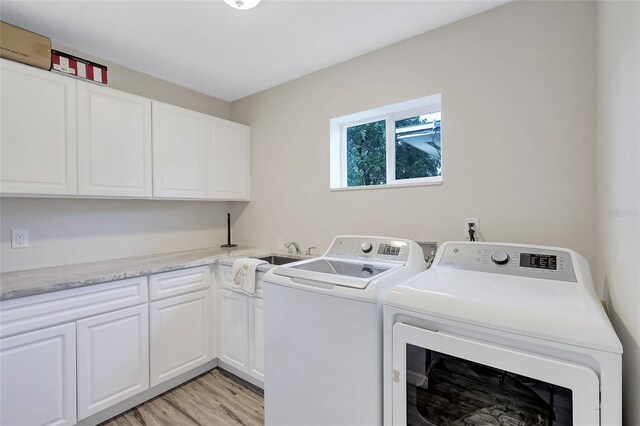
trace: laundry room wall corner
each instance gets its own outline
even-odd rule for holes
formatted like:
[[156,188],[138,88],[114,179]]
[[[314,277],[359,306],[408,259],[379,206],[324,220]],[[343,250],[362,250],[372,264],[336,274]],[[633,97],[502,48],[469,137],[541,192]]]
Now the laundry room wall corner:
[[608,301],[610,318],[623,345],[623,424],[630,426],[640,424],[640,312],[637,308],[640,304],[640,199],[640,84],[640,3],[599,1],[597,5],[597,90],[598,126],[597,130],[598,232],[598,272],[596,276],[596,284],[600,292]]

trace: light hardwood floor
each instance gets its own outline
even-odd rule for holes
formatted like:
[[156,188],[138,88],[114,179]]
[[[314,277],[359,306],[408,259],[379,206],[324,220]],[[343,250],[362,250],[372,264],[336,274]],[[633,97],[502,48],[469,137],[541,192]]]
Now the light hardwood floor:
[[190,381],[105,422],[100,426],[189,426],[193,425],[212,426],[240,425],[249,426],[264,424],[264,414],[263,394],[262,390],[218,368],[216,368]]

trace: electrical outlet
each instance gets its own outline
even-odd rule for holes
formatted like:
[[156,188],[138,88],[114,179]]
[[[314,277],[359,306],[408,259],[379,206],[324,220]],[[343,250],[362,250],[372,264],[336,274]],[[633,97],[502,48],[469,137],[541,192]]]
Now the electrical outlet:
[[285,244],[284,237],[278,237],[276,242],[277,250],[282,251],[285,249]]
[[470,224],[474,224],[472,228],[475,232],[474,236],[475,240],[479,240],[480,238],[479,218],[477,217],[467,217],[466,219],[465,217],[465,222],[464,235],[466,240],[469,240],[469,228]]
[[29,246],[29,236],[28,229],[15,229],[11,231],[12,239],[11,247],[15,249],[16,248],[25,248]]

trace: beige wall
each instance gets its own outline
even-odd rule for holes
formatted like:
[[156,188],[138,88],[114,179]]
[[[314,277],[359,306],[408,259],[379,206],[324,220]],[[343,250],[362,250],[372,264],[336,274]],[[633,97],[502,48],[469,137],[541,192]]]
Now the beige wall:
[[[595,4],[590,2],[514,2],[304,77],[232,103],[232,119],[252,126],[252,203],[233,206],[239,217],[234,230],[242,243],[274,248],[277,236],[325,249],[335,234],[377,234],[442,241],[464,238],[464,217],[479,216],[481,231],[486,240],[567,246],[580,251],[595,266],[596,181],[595,166]],[[442,92],[444,184],[436,186],[329,192],[329,119],[334,117]]]
[[611,319],[623,344],[623,387],[624,425],[640,425],[640,2],[614,2],[604,1],[598,3],[598,45],[598,90],[597,94],[598,116],[597,152],[598,156],[598,272],[596,280],[609,302]]
[[[1,272],[57,265],[216,246],[226,242],[226,214],[229,202],[199,202],[179,201],[32,199],[2,198],[0,202],[1,217],[0,268]],[[29,229],[30,247],[23,249],[10,249],[11,229]]]
[[[229,203],[217,202],[102,200],[24,199],[2,197],[0,201],[0,272],[48,266],[197,248],[219,245],[226,241],[226,215]],[[126,68],[59,46],[54,46],[62,51],[75,54],[108,66],[110,87],[224,118],[230,118],[230,104],[226,102]],[[29,229],[30,245],[27,249],[10,249],[11,229]]]

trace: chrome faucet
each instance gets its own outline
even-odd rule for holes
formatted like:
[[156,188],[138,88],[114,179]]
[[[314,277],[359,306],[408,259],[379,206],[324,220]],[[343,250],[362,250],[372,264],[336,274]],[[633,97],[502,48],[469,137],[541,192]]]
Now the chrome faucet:
[[288,251],[289,254],[293,254],[293,250],[292,247],[295,248],[295,254],[298,255],[299,255],[301,251],[300,247],[296,242],[292,241],[285,243],[285,247],[287,247]]
[[310,252],[314,249],[317,249],[317,247],[313,246],[311,247],[310,247],[306,250],[305,255],[306,256],[308,257],[311,256],[312,253]]

